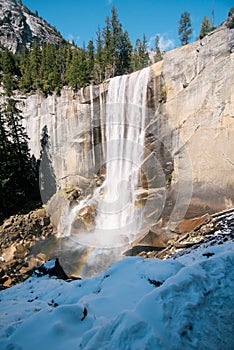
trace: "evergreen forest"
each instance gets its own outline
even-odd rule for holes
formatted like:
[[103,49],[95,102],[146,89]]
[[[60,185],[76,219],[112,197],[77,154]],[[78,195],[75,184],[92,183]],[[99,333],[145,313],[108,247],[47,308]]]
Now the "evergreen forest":
[[127,30],[124,30],[118,18],[117,10],[113,5],[111,17],[106,17],[104,29],[97,28],[96,40],[90,40],[87,45],[83,42],[83,47],[78,47],[74,42],[70,43],[65,41],[58,45],[49,44],[40,47],[37,41],[33,42],[31,51],[24,46],[19,54],[14,54],[10,51],[5,49],[0,52],[0,64],[1,80],[5,91],[9,96],[13,90],[18,90],[23,93],[30,93],[36,91],[42,92],[46,96],[55,92],[59,94],[62,87],[67,86],[75,90],[91,84],[97,84],[106,79],[138,70],[148,66],[151,62],[149,56],[147,39],[145,35],[140,39],[136,40],[135,46],[132,45]]

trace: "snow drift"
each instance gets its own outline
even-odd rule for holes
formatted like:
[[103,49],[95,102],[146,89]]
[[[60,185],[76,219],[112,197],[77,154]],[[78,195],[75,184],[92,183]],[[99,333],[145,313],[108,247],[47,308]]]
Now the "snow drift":
[[201,349],[224,350],[233,349],[234,344],[233,321],[233,306],[234,302],[233,289],[233,281],[234,245],[232,241],[224,244],[197,250],[175,260],[171,259],[163,261],[155,259],[143,259],[139,257],[127,258],[117,263],[107,270],[93,278],[74,281],[69,283],[55,278],[43,277],[32,277],[23,283],[1,292],[0,341],[0,349],[46,350],[83,349],[132,349],[136,350],[149,349]]

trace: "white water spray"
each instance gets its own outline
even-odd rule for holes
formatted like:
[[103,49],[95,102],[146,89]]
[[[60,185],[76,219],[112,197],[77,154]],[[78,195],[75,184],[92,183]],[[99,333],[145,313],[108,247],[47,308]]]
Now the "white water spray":
[[[97,214],[96,221],[96,227],[93,232],[79,233],[74,239],[80,244],[102,248],[119,246],[128,244],[135,238],[140,229],[140,220],[139,209],[136,208],[136,198],[135,191],[138,185],[145,138],[144,134],[146,115],[147,84],[150,70],[149,67],[129,75],[112,78],[109,83],[106,108],[106,126],[105,130],[106,142],[106,157],[105,162],[106,172],[106,176],[102,191],[96,190],[91,200],[86,199],[84,202],[89,203],[95,202]],[[83,202],[72,210],[68,219],[68,224],[66,234],[68,237],[71,233],[71,226],[75,216],[83,204]]]

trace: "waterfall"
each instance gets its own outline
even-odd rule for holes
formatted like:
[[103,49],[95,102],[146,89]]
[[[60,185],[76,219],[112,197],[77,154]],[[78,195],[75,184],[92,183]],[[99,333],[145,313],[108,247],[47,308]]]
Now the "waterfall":
[[[100,248],[105,248],[121,246],[129,244],[133,240],[140,229],[141,221],[141,215],[140,210],[136,205],[136,191],[139,184],[139,179],[144,148],[145,134],[144,135],[146,115],[147,86],[149,74],[149,67],[129,75],[124,75],[110,79],[108,90],[106,105],[105,146],[105,152],[106,156],[103,164],[106,170],[105,180],[101,187],[96,189],[91,199],[85,200],[86,204],[96,205],[96,228],[91,232],[80,232],[75,239],[82,245],[92,246]],[[69,229],[65,236],[70,236],[71,226],[71,221],[80,208],[80,203],[71,213],[68,225]]]
[[111,79],[108,90],[107,102],[106,133],[106,179],[104,185],[104,196],[98,207],[97,228],[102,235],[102,239],[107,242],[119,243],[124,242],[124,236],[130,240],[130,235],[136,230],[140,219],[135,216],[135,191],[137,186],[142,154],[144,147],[145,111],[147,86],[149,69],[144,69],[139,72],[118,77]]

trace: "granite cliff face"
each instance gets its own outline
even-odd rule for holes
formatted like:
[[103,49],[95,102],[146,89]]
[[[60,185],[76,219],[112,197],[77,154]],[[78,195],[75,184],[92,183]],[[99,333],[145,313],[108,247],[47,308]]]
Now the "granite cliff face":
[[44,44],[48,43],[57,44],[60,42],[64,41],[61,35],[51,26],[44,20],[33,13],[25,6],[20,3],[13,0],[0,0],[0,42],[1,46],[5,47],[15,53],[21,50],[25,44],[29,49],[35,39],[40,44]]
[[[234,55],[233,51],[234,39],[234,30],[230,30],[223,25],[200,41],[167,53],[164,60],[162,71],[167,91],[167,101],[163,109],[163,114],[167,117],[173,131],[172,136],[174,153],[174,177],[175,181],[180,170],[183,174],[183,187],[191,172],[192,187],[192,199],[190,207],[193,213],[196,207],[218,210],[233,205],[234,195],[234,180],[233,175],[234,158],[233,154],[234,112]],[[187,151],[191,162],[191,168],[181,160],[181,152],[184,147]]]
[[[173,221],[179,216],[195,216],[202,213],[222,210],[234,205],[234,179],[233,175],[234,165],[234,55],[233,51],[234,39],[234,31],[223,25],[200,41],[176,49],[166,53],[162,62],[152,65],[147,90],[147,124],[145,146],[147,159],[151,165],[157,161],[165,174],[167,195],[164,216],[170,216],[173,212]],[[46,98],[40,95],[22,96],[20,102],[29,136],[32,153],[38,158],[40,153],[40,141],[42,128],[47,125],[50,137],[50,148],[58,189],[80,186],[86,193],[94,186],[97,177],[105,166],[105,103],[109,81],[97,86],[87,87],[76,93],[64,87],[60,96],[53,95]],[[146,188],[158,186],[152,185],[154,174],[146,173],[147,181]]]

